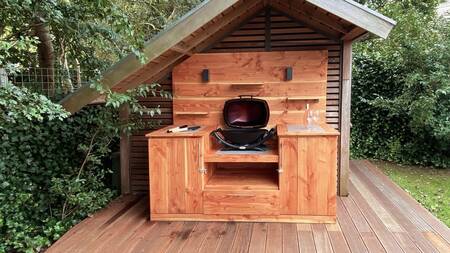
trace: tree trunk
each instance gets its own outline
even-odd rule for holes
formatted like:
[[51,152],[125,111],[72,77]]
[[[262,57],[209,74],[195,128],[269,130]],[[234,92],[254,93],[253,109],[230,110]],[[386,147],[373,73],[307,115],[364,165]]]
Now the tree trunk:
[[50,30],[44,19],[42,17],[36,16],[33,21],[33,26],[32,24],[34,35],[39,38],[38,51],[39,65],[42,69],[41,72],[42,74],[43,90],[49,97],[53,97],[55,89],[54,84],[54,67],[55,55],[53,43],[50,32]]

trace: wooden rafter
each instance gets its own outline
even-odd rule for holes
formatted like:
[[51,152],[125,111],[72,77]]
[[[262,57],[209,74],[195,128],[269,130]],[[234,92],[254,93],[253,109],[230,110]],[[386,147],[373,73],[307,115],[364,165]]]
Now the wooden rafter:
[[[250,0],[235,8],[226,15],[221,18],[220,21],[213,23],[196,36],[185,42],[186,47],[185,50],[191,54],[199,51],[206,47],[211,43],[210,38],[214,38],[224,33],[223,30],[227,31],[233,29],[248,17],[261,10],[262,6],[259,0]],[[141,84],[145,81],[158,81],[154,77],[161,71],[170,67],[181,58],[185,56],[184,52],[177,55],[173,55],[169,57],[164,61],[161,62],[154,66],[146,67],[147,71],[144,71],[145,75],[136,77],[129,80],[125,80],[121,86],[120,84],[120,90],[118,89],[115,91],[123,91]]]
[[[177,22],[155,37],[145,44],[143,53],[149,63],[150,62],[172,47],[209,22],[218,15],[228,9],[240,0],[211,0],[204,2],[196,8],[187,14]],[[115,86],[128,77],[143,67],[142,63],[134,54],[130,54],[119,62],[106,71],[100,81],[103,86],[111,88]],[[100,95],[101,92],[86,86],[68,96],[60,102],[64,108],[70,112],[75,112],[79,110],[85,105],[92,101]]]
[[300,13],[302,15],[306,16],[315,21],[327,26],[332,29],[340,32],[346,34],[344,33],[350,32],[349,31],[348,27],[344,26],[342,21],[337,18],[334,18],[326,13],[322,13],[317,7],[309,5],[304,2],[301,3],[297,1],[290,1],[289,3],[290,7],[294,9]]
[[307,16],[302,15],[297,9],[291,8],[280,0],[281,1],[273,1],[271,2],[271,6],[276,10],[285,14],[289,16],[295,20],[297,20],[314,29],[326,36],[335,40],[339,40],[342,34],[342,33],[337,30],[332,29],[329,27],[322,24]]
[[[252,5],[264,7],[271,7],[310,27],[320,33],[335,41],[344,40],[353,40],[359,38],[367,32],[386,38],[396,22],[350,0],[305,0],[301,1],[285,0],[207,0],[145,44],[143,54],[148,62],[143,65],[134,54],[130,54],[105,72],[99,82],[105,87],[123,91],[129,88],[135,87],[150,77],[158,75],[158,71],[162,71],[171,66],[181,58],[189,56],[203,48],[210,46],[214,38],[218,38],[226,32],[230,32],[228,28],[233,26],[227,24],[235,24],[242,21],[242,16],[249,10],[240,10],[238,6],[244,7]],[[98,90],[85,86],[63,99],[60,103],[70,112],[75,112],[101,95]]]

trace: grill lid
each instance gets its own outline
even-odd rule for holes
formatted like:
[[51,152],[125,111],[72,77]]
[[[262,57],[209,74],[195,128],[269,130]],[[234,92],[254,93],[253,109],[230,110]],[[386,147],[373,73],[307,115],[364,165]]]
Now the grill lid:
[[268,104],[265,100],[253,98],[252,96],[249,97],[239,96],[239,98],[226,101],[224,106],[223,115],[224,120],[227,126],[233,128],[261,128],[266,127],[269,120],[270,112]]

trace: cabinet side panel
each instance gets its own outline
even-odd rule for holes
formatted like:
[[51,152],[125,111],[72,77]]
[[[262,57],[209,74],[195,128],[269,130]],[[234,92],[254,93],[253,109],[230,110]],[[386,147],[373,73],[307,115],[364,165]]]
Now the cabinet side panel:
[[186,213],[200,214],[203,213],[203,200],[202,196],[203,182],[203,174],[200,173],[199,169],[203,163],[202,159],[203,145],[203,138],[187,138],[186,141],[187,150],[186,155],[186,171],[187,175],[186,188],[185,190],[186,194]]
[[297,150],[298,142],[296,137],[289,137],[287,138],[280,138],[280,152],[281,156],[280,163],[280,167],[283,171],[280,175],[279,180],[281,199],[280,207],[282,214],[297,214],[298,198],[298,193],[297,189],[298,185],[298,154]]
[[149,168],[150,180],[150,207],[151,213],[157,213],[159,214],[168,213],[168,178],[167,174],[168,168],[168,140],[155,138],[156,139],[149,139]]
[[168,165],[169,163],[169,168],[167,172],[169,179],[169,213],[186,213],[185,200],[185,194],[186,170],[186,146],[185,139],[181,138],[170,138],[170,145],[169,152],[167,155],[169,158]]
[[328,164],[329,169],[328,186],[328,215],[336,215],[336,209],[337,187],[337,143],[338,137],[328,137],[327,139],[328,155],[329,159]]

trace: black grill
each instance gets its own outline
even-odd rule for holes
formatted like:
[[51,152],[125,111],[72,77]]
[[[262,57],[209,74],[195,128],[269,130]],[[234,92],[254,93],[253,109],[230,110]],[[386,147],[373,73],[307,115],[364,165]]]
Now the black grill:
[[270,110],[267,101],[260,99],[245,96],[240,96],[239,98],[226,101],[224,106],[223,115],[224,121],[227,127],[226,129],[219,128],[212,132],[211,134],[219,143],[223,145],[225,150],[264,150],[265,146],[264,143],[274,136],[276,133],[275,127],[270,130],[262,129],[262,128],[266,127],[270,116]]

